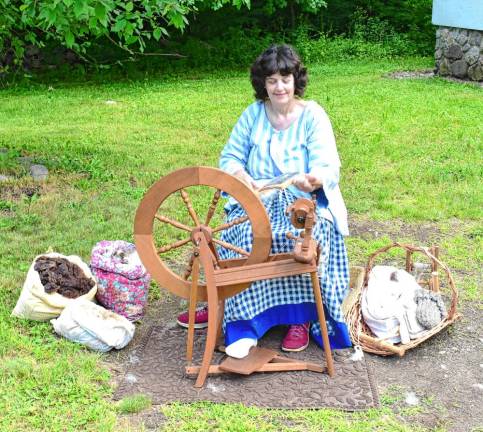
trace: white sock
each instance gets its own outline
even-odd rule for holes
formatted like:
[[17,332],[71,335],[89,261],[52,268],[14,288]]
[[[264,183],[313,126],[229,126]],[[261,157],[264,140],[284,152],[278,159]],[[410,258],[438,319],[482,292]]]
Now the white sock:
[[248,354],[251,347],[257,346],[257,339],[246,338],[242,338],[234,342],[226,347],[226,353],[228,356],[240,359],[246,357]]

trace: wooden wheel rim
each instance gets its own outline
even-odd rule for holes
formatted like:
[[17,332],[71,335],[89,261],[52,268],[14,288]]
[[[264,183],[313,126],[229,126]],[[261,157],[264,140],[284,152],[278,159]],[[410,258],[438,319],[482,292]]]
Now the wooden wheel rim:
[[[180,277],[167,266],[157,253],[153,235],[153,225],[156,213],[161,205],[169,196],[183,188],[200,185],[207,186],[222,190],[237,200],[244,209],[252,225],[253,239],[252,250],[244,264],[256,264],[266,261],[271,249],[271,228],[268,216],[262,202],[246,184],[237,178],[219,169],[208,167],[189,167],[172,172],[154,183],[144,196],[139,205],[135,215],[134,236],[137,251],[144,265],[154,279],[163,287],[183,298],[189,298],[191,282]],[[206,300],[206,290],[204,284],[199,284],[198,301]],[[241,286],[239,289],[230,291],[231,296],[245,288]]]

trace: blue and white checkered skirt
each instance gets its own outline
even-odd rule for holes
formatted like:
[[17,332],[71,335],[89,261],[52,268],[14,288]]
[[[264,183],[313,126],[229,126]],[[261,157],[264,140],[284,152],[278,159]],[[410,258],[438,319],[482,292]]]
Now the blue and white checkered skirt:
[[[243,337],[258,339],[273,326],[287,324],[300,324],[312,321],[311,333],[317,344],[322,345],[321,337],[310,274],[305,274],[254,282],[249,288],[226,300],[224,321],[225,343],[228,345]],[[349,279],[348,260],[343,238],[334,228],[332,223],[319,215],[313,228],[312,235],[321,247],[320,261],[318,271],[331,348],[342,348],[351,346],[349,334],[341,309],[342,303],[348,291]],[[271,223],[272,233],[272,246],[271,253],[285,253],[293,251],[294,241],[287,239],[286,234],[290,231],[297,235],[302,231],[294,228],[285,212],[286,208],[298,198],[288,190],[274,192],[267,198],[263,200]],[[221,238],[250,252],[252,243],[251,224],[247,222],[232,227],[224,231]],[[245,211],[239,205],[235,205],[227,214],[227,222],[244,215]],[[218,251],[221,259],[237,258],[236,252],[221,247]]]

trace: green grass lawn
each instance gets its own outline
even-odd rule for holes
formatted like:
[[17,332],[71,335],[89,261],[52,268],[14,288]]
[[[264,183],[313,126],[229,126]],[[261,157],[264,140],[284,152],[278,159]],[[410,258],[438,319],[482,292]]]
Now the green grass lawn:
[[[51,248],[60,253],[81,255],[88,262],[92,246],[101,239],[132,239],[134,212],[145,190],[160,177],[177,168],[192,165],[216,165],[219,154],[239,114],[252,100],[252,92],[245,72],[205,74],[187,72],[180,77],[155,76],[136,81],[35,84],[25,85],[0,92],[0,150],[0,174],[15,176],[13,181],[0,183],[0,413],[0,431],[122,430],[130,427],[119,421],[120,412],[110,400],[109,374],[99,361],[102,357],[54,336],[50,324],[30,322],[9,318],[33,257]],[[477,86],[452,83],[437,78],[395,80],[385,76],[389,71],[432,67],[432,61],[425,58],[382,62],[354,62],[341,65],[315,65],[310,68],[310,82],[307,96],[323,105],[332,119],[343,164],[341,186],[352,219],[389,228],[375,237],[359,235],[347,239],[351,264],[363,264],[369,253],[393,239],[416,243],[419,227],[428,227],[428,239],[440,242],[443,260],[454,270],[462,297],[468,301],[481,299],[482,226],[482,179],[483,93]],[[167,430],[200,430],[210,427],[224,430],[339,430],[363,431],[368,430],[410,430],[387,407],[358,414],[347,414],[331,410],[295,412],[258,410],[222,405],[203,404],[192,406],[176,405],[162,408],[167,418]],[[29,156],[51,169],[48,181],[37,187],[17,160],[18,156]]]

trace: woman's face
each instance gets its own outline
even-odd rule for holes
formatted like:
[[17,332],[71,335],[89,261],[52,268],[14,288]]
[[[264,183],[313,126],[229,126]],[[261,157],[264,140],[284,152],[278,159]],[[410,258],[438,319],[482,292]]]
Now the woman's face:
[[274,74],[269,76],[265,79],[265,87],[269,98],[272,104],[286,104],[291,102],[294,98],[294,78],[292,74],[284,76],[279,73]]

